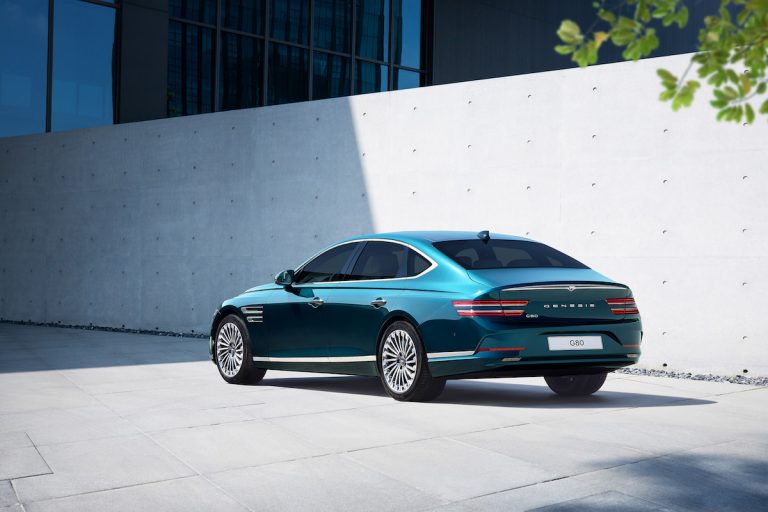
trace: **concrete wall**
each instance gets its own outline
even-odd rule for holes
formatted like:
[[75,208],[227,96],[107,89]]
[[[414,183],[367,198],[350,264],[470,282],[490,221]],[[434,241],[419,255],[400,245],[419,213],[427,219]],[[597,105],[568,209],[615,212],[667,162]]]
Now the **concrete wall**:
[[764,200],[768,186],[768,129],[763,119],[754,126],[717,124],[703,94],[692,109],[675,114],[658,101],[657,66],[683,70],[688,58],[681,56],[396,92],[36,136],[0,139],[0,318],[203,332],[217,302],[302,261],[308,255],[339,238],[366,232],[405,229],[482,229],[526,235],[558,247],[608,275],[632,286],[645,322],[644,366],[705,372],[768,375],[768,355],[761,314],[768,306],[764,289],[768,283],[768,209]]

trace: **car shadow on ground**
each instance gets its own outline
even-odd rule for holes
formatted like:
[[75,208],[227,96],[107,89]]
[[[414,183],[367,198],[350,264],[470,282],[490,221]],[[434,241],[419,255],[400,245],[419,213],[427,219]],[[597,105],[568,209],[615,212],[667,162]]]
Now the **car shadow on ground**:
[[[502,381],[476,380],[449,380],[444,391],[434,403],[507,407],[600,408],[653,407],[714,404],[713,401],[682,396],[602,390],[591,396],[583,397],[566,397],[557,395],[549,389],[542,377],[540,385],[535,385]],[[353,376],[269,378],[269,371],[266,378],[259,385],[338,393],[377,396],[387,396],[378,378]]]

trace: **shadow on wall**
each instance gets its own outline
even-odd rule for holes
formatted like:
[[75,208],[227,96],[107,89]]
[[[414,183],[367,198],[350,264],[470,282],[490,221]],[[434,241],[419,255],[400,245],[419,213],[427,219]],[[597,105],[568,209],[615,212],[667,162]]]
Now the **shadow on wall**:
[[341,238],[372,231],[373,227],[349,98],[186,117],[0,140],[0,230],[0,319],[181,332],[206,332],[212,311],[221,301],[262,282]]

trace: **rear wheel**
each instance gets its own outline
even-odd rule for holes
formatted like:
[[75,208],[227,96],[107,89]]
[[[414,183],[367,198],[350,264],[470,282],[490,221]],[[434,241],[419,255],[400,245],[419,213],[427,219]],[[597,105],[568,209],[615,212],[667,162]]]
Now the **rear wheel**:
[[392,397],[400,401],[429,401],[439,397],[445,386],[445,379],[432,377],[427,364],[427,356],[418,334],[415,329],[410,323],[403,321],[396,321],[384,331],[379,344],[378,358],[379,374],[386,392]]
[[264,377],[266,370],[254,367],[250,346],[250,341],[244,321],[235,315],[227,315],[218,326],[214,348],[215,361],[222,378],[229,383],[257,383]]
[[567,396],[585,396],[593,394],[601,388],[606,379],[607,373],[598,373],[600,374],[586,375],[560,376],[544,376],[545,380],[549,387],[557,394]]

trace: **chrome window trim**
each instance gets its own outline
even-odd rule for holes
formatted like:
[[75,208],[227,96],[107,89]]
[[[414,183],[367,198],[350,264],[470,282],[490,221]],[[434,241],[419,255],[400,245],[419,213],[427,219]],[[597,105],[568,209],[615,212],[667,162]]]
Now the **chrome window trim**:
[[438,263],[428,255],[419,249],[408,243],[393,239],[377,238],[366,238],[364,239],[357,239],[339,243],[320,251],[300,265],[295,272],[297,276],[309,262],[328,251],[340,246],[354,243],[371,242],[388,242],[402,245],[414,251],[430,262],[430,266],[420,273],[414,276],[377,279],[356,280],[342,281],[331,281],[312,283],[307,283],[292,285],[296,288],[311,286],[314,287],[320,285],[347,283],[360,283],[390,281],[397,281],[415,279],[425,275],[438,267]]

